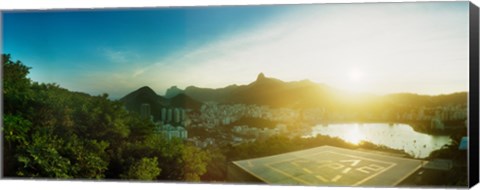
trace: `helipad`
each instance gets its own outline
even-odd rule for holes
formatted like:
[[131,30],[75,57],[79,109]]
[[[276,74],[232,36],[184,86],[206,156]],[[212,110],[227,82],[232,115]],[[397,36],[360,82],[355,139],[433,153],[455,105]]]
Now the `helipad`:
[[316,148],[249,160],[234,161],[233,164],[262,181],[271,184],[285,184],[349,186],[395,186],[422,166],[420,160],[409,159],[386,155],[326,146]]

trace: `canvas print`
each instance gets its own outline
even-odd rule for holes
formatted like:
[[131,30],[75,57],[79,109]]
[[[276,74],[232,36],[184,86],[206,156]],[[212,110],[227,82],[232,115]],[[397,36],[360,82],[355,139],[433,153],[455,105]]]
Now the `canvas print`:
[[469,33],[469,2],[425,2],[421,3],[379,3],[222,6],[103,9],[2,11],[3,118],[2,123],[2,177],[16,179],[38,179],[139,181],[185,183],[189,182],[318,186],[405,187],[464,187],[468,185]]

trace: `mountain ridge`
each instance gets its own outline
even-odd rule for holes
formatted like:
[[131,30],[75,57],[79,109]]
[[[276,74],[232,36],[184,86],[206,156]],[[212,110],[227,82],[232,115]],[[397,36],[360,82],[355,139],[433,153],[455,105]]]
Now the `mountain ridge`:
[[[376,95],[364,93],[352,93],[334,88],[321,83],[316,83],[309,80],[294,81],[286,82],[278,79],[265,76],[263,73],[259,73],[255,81],[244,85],[238,85],[234,84],[221,88],[204,88],[193,86],[189,86],[184,89],[180,89],[176,86],[173,86],[167,90],[168,97],[164,97],[156,94],[151,88],[145,86],[127,95],[121,99],[126,105],[134,110],[139,110],[139,103],[145,102],[157,107],[169,107],[173,106],[191,108],[196,109],[200,107],[202,103],[213,101],[226,104],[247,104],[264,105],[274,107],[299,108],[316,108],[321,107],[335,110],[355,108],[360,109],[366,106],[378,107],[380,109],[392,105],[432,106],[439,106],[451,104],[464,104],[467,100],[467,92],[460,92],[443,95],[424,95],[412,93],[396,93],[385,95]],[[125,99],[133,99],[140,99],[135,101],[137,105],[133,106]],[[157,111],[152,109],[152,113]],[[132,94],[136,94],[134,98]]]

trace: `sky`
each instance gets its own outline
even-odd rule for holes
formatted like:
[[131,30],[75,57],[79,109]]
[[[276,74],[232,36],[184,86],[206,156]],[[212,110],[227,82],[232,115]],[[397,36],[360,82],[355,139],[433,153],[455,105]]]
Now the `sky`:
[[230,6],[117,9],[102,10],[98,9],[42,11],[14,11],[2,12],[2,52],[11,54],[14,60],[20,60],[31,68],[29,77],[34,81],[56,83],[69,90],[85,92],[95,95],[107,92],[115,100],[143,86],[149,86],[162,96],[171,85],[183,88],[193,85],[198,87],[219,88],[234,84],[241,85],[253,82],[261,71],[267,76],[286,81],[310,80],[344,90],[380,94],[405,92],[434,95],[468,90],[468,2],[429,2],[427,3],[333,4],[266,6]]

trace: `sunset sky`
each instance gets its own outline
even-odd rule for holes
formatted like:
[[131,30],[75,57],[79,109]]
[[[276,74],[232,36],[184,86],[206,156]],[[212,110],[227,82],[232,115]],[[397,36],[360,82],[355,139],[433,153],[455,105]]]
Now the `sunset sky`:
[[288,81],[307,79],[344,90],[382,94],[401,92],[408,92],[434,95],[468,90],[468,2],[429,2],[428,3],[332,4],[275,6],[231,6],[159,8],[61,11],[9,11],[2,15],[3,52],[11,54],[14,60],[20,60],[32,68],[29,76],[32,80],[42,82],[54,82],[70,90],[86,92],[95,95],[106,92],[113,98],[119,98],[143,86],[149,86],[162,96],[167,88],[174,85],[183,88],[192,85],[200,87],[218,88],[233,84],[247,84],[255,80],[258,73],[263,72],[266,76]]

